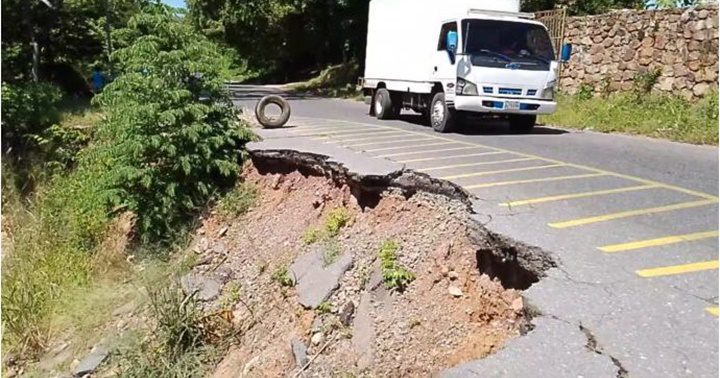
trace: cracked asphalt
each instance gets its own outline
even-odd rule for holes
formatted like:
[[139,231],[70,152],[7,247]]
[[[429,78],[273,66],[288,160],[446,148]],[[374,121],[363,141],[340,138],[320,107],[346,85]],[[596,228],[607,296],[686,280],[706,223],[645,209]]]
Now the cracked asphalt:
[[292,119],[283,129],[259,131],[261,136],[274,147],[328,154],[359,169],[385,169],[396,164],[459,184],[476,197],[473,203],[479,221],[492,231],[550,252],[559,266],[524,293],[525,299],[541,313],[533,321],[535,328],[493,356],[447,370],[442,375],[452,377],[482,376],[525,377],[595,377],[618,376],[645,377],[671,376],[718,377],[718,148],[688,145],[637,137],[570,131],[544,126],[529,135],[508,135],[506,125],[472,121],[456,134],[438,134],[426,127],[410,112],[393,121],[379,121],[366,115],[369,106],[356,101],[319,98],[283,92],[273,87],[230,86],[237,106],[252,108],[261,96],[276,92],[291,100]]

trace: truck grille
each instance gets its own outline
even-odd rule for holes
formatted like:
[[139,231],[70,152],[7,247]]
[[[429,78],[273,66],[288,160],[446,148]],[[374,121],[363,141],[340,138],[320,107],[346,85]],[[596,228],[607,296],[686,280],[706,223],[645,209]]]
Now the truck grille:
[[493,94],[494,92],[493,87],[487,86],[483,86],[483,92],[486,94]]
[[535,89],[530,89],[528,90],[527,91],[527,96],[535,96],[537,92],[537,90]]
[[522,89],[518,88],[499,88],[498,93],[502,95],[518,95],[516,96],[522,95]]

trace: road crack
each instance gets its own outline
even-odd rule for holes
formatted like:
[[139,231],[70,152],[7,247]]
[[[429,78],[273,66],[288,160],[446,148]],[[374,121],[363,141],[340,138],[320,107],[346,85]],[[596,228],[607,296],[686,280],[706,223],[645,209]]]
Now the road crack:
[[616,376],[618,378],[625,378],[629,377],[629,373],[627,369],[623,366],[619,359],[607,353],[599,346],[596,338],[590,329],[584,326],[583,326],[581,322],[578,326],[581,332],[583,332],[587,339],[586,348],[591,351],[599,355],[609,358],[612,362],[618,369]]

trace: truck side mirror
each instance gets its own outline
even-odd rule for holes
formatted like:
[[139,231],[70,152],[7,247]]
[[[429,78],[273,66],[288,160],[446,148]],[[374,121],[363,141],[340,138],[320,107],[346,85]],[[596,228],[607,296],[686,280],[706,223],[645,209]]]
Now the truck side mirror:
[[572,44],[568,43],[562,45],[561,56],[561,61],[563,62],[567,62],[570,60],[572,53]]
[[454,55],[456,51],[458,42],[458,35],[456,31],[449,31],[447,34],[446,47],[448,51],[451,55]]
[[446,39],[446,48],[452,64],[455,64],[455,56],[457,48],[458,40],[458,35],[456,31],[448,31]]

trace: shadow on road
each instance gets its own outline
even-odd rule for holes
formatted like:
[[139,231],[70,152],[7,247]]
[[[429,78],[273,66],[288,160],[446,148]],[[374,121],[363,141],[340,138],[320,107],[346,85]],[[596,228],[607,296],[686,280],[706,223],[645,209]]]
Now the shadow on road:
[[227,86],[231,99],[236,101],[251,100],[258,100],[263,97],[269,95],[279,95],[288,100],[298,100],[321,99],[323,98],[310,93],[293,91],[290,91],[275,87],[263,87],[239,85],[234,85],[232,84]]
[[[522,134],[513,133],[509,130],[509,126],[507,120],[497,120],[468,117],[460,121],[454,133],[465,135],[505,135],[510,136],[533,135],[557,135],[569,133],[567,131],[546,126],[536,125],[530,133]],[[399,119],[406,122],[427,127],[429,127],[428,123],[420,114],[402,114]]]

